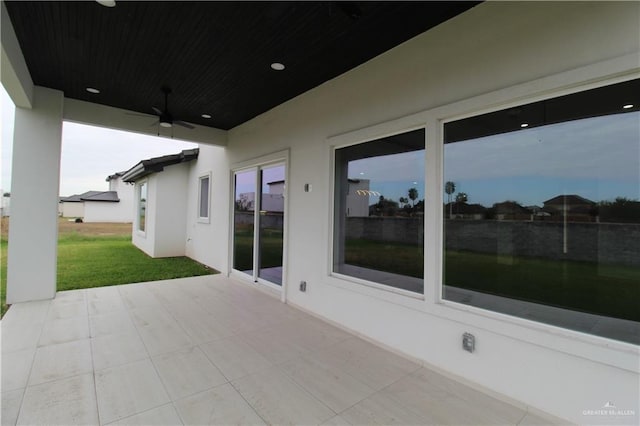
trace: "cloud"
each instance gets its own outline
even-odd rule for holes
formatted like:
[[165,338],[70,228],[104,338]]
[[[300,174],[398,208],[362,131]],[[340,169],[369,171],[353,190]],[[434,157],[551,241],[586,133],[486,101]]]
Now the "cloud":
[[398,182],[407,182],[420,181],[424,180],[425,167],[424,162],[424,158],[425,154],[424,150],[415,151],[369,158],[349,162],[349,178],[357,178],[369,179],[373,181]]
[[67,122],[65,122],[63,128],[60,194],[67,195],[84,192],[90,190],[107,190],[106,177],[117,172],[128,170],[141,160],[164,155],[177,153],[182,150],[197,147],[197,144],[164,138],[143,135]]
[[[74,123],[64,122],[63,127],[60,184],[60,195],[70,195],[91,190],[107,190],[106,177],[116,172],[127,170],[138,162],[144,159],[180,152],[181,150],[194,148],[198,145],[178,140],[144,135]],[[2,107],[2,153],[1,172],[2,180],[0,184],[3,190],[8,191],[11,185],[12,152],[14,115],[15,107],[2,86],[0,102]]]

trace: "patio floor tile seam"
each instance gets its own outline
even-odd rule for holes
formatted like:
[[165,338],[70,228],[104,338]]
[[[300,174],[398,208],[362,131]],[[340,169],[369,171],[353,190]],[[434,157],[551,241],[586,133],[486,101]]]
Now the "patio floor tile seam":
[[[99,425],[102,426],[116,425],[120,422],[126,421],[126,420],[137,416],[142,415],[157,409],[160,407],[170,404],[173,406],[173,402],[169,402],[156,407],[149,408],[131,415],[128,415],[119,419],[111,421],[108,423],[103,423],[99,418]],[[175,405],[174,408],[175,410]],[[184,426],[184,421],[183,424]]]
[[[395,380],[391,383],[384,387],[380,389],[376,390],[371,394],[339,412],[337,415],[341,415],[345,413],[349,410],[361,403],[365,400],[372,397],[377,394],[386,396],[384,391],[388,388],[412,375],[421,368],[420,366],[417,370],[407,373]],[[410,410],[414,414],[422,418],[425,418],[421,414],[416,412],[408,407],[404,406],[404,404],[400,404],[406,409]],[[425,419],[425,424],[427,424],[427,419]],[[345,371],[348,375],[348,371]]]
[[[17,424],[17,420],[21,417],[20,416],[22,410],[24,399],[27,389],[28,386],[25,386],[25,387],[21,389],[21,393],[19,406],[15,419],[15,424]],[[4,410],[4,408],[0,406],[0,410]],[[6,393],[3,390],[2,394]],[[0,417],[2,417],[2,415],[0,412]],[[9,391],[7,392],[11,392],[13,391]]]
[[31,381],[31,376],[34,370],[34,366],[38,349],[38,344],[42,336],[44,330],[45,324],[49,314],[51,307],[51,303],[49,303],[47,307],[47,311],[42,320],[40,327],[40,334],[39,332],[35,343],[33,356],[29,367],[29,371],[25,385],[24,390],[20,404],[20,408],[17,419],[19,418],[27,388],[29,387],[30,379]]
[[[300,387],[302,388],[313,397],[335,413],[335,415],[339,415],[345,411],[356,405],[366,399],[369,398],[379,392],[375,389],[371,388],[373,392],[360,399],[356,402],[350,406],[338,412],[329,406],[315,395],[312,389],[307,388],[307,386],[299,380],[298,380],[281,367],[282,364],[275,365],[275,367],[281,370],[286,376]],[[350,374],[345,370],[341,370],[341,372],[348,375],[353,379],[361,383],[363,383],[355,377]],[[300,356],[301,359],[304,356]]]
[[[33,367],[35,360],[36,354],[38,347],[38,343],[41,337],[47,317],[48,317],[51,304],[49,303],[47,307],[47,311],[43,316],[42,321],[39,325],[40,332],[35,340],[33,347],[27,348],[33,350],[33,355],[30,363],[29,364],[29,371],[26,378],[25,385],[22,389],[19,406],[16,416],[16,423],[20,416],[23,407],[24,399],[29,383],[33,371]],[[7,352],[10,353],[23,351],[26,349],[22,348],[15,351]],[[9,311],[11,309],[9,306]]]
[[[230,382],[227,382],[242,399],[251,409],[266,425],[270,425],[269,421],[262,416],[260,414],[256,409],[245,397],[237,388],[232,381],[228,381]],[[186,424],[184,421],[183,419],[183,423]],[[209,390],[205,391],[206,392]]]
[[[309,397],[316,402],[320,404],[334,414],[332,417],[336,415],[337,413],[305,388],[295,381],[290,377],[276,365],[274,365],[270,368],[274,368],[284,375],[285,378],[291,382]],[[238,393],[260,418],[268,425],[273,424],[268,419],[261,416],[259,412],[249,400],[247,400],[237,386],[235,382],[243,379],[236,379],[229,382]],[[261,374],[259,373],[253,373],[244,377],[256,374]],[[328,419],[324,420],[327,421]]]
[[[93,390],[95,401],[95,408],[99,426],[103,424],[101,419],[101,415],[98,403],[97,381],[95,365],[93,353],[93,346],[92,344],[90,349],[92,368],[93,386]],[[94,339],[90,336],[90,340]]]

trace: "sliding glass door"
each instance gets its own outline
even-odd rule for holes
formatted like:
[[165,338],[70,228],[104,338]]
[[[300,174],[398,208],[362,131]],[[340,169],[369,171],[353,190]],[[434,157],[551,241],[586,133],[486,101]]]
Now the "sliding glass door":
[[284,163],[278,163],[236,172],[234,178],[234,223],[233,246],[233,269],[248,274],[255,282],[262,281],[281,286],[282,284],[285,191],[286,186],[285,177],[285,167]]
[[233,256],[233,268],[253,276],[254,255],[255,213],[256,178],[257,174],[257,170],[249,170],[235,173],[234,219]]

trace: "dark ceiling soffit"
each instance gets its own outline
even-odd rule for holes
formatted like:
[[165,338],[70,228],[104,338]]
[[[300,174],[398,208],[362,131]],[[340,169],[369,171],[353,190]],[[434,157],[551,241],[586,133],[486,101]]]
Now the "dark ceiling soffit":
[[198,158],[199,150],[200,149],[196,148],[195,149],[185,150],[180,153],[153,158],[141,161],[131,168],[122,174],[122,181],[129,183],[134,182],[146,176],[163,171],[165,167],[172,165],[191,161]]
[[[106,8],[93,1],[6,1],[5,4],[34,84],[62,91],[65,97],[146,114],[157,114],[152,107],[164,110],[164,97],[160,87],[168,85],[173,91],[168,100],[169,109],[174,119],[208,127],[229,130],[285,102],[350,70],[477,5],[478,1],[373,1],[355,2],[291,1],[237,2],[205,1],[122,1],[112,8]],[[269,65],[281,61],[287,68],[282,71],[274,71]],[[99,94],[86,92],[87,87],[99,89]]]

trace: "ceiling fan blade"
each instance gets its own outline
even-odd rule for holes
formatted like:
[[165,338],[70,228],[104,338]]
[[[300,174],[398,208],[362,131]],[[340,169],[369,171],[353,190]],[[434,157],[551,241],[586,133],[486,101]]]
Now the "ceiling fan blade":
[[162,115],[163,113],[160,109],[154,106],[152,106],[153,111],[158,115]]
[[174,119],[173,124],[177,125],[190,129],[195,129],[195,126],[192,125],[188,123],[182,121],[176,120],[175,121]]

